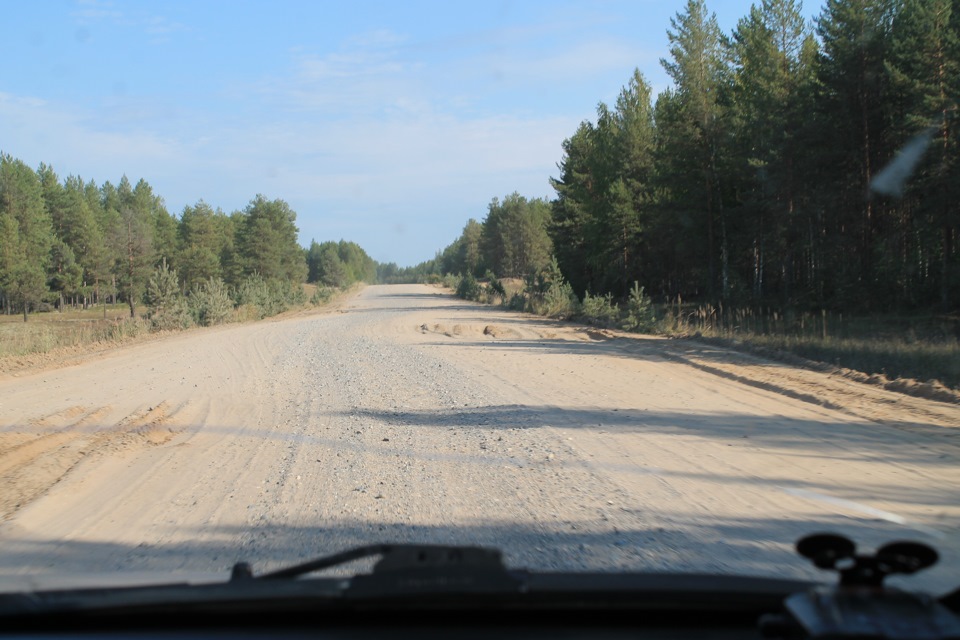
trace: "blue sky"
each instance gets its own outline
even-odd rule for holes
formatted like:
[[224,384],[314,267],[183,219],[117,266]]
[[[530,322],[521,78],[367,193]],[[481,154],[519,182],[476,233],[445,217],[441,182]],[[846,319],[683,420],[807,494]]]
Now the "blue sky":
[[[556,175],[562,143],[583,119],[593,119],[598,101],[612,102],[634,68],[639,68],[657,92],[670,84],[658,61],[667,55],[668,20],[684,7],[686,0],[640,0],[589,2],[275,2],[226,1],[146,2],[94,0],[4,3],[5,31],[0,46],[6,64],[0,76],[0,149],[35,167],[44,161],[63,177],[73,173],[98,182],[145,178],[174,214],[201,199],[228,212],[242,208],[257,194],[286,200],[298,214],[301,242],[347,239],[357,242],[379,261],[409,265],[427,259],[458,236],[467,218],[483,219],[489,200],[516,191],[528,197],[553,197],[548,178]],[[726,33],[750,9],[748,0],[707,0]],[[820,3],[807,1],[803,10],[809,18],[819,13]]]

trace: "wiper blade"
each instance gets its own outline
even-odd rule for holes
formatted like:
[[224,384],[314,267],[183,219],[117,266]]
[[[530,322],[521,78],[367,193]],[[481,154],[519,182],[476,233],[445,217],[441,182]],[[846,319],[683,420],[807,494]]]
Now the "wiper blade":
[[497,549],[478,547],[434,545],[378,544],[355,548],[256,576],[249,564],[239,563],[233,567],[231,581],[248,579],[261,580],[291,579],[377,555],[381,557],[369,575],[355,575],[343,595],[364,597],[402,593],[407,595],[428,592],[456,590],[473,592],[492,591],[507,593],[518,591],[523,583],[517,574],[509,572],[503,562],[501,552]]
[[[279,579],[294,578],[369,557],[383,556],[374,568],[374,573],[386,571],[419,568],[438,568],[451,569],[460,567],[496,569],[506,571],[500,550],[480,547],[404,544],[377,544],[353,548],[348,550],[256,576],[257,579]],[[233,570],[233,580],[245,577],[254,577],[248,563],[238,563]]]
[[[388,554],[395,546],[387,544],[377,544],[357,547],[295,565],[256,576],[256,579],[285,579],[294,578],[369,557]],[[246,563],[237,563],[232,570],[231,581],[246,578],[253,578],[252,568]]]

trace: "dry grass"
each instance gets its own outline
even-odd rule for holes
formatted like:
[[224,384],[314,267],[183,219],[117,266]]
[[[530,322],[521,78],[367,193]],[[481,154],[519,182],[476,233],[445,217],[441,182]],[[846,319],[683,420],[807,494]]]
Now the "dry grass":
[[[59,350],[78,350],[88,346],[127,343],[157,331],[145,317],[147,307],[137,307],[137,318],[130,318],[127,304],[116,304],[105,307],[97,306],[89,309],[69,308],[62,312],[52,311],[32,313],[24,324],[22,315],[0,315],[0,358],[15,358],[49,353]],[[227,322],[240,322],[255,321],[262,317],[262,311],[251,305],[241,305],[233,310]],[[319,287],[312,284],[303,284],[305,299],[314,303],[303,305],[310,307],[329,304],[334,295],[326,296],[321,302],[313,298]]]
[[758,347],[767,351],[788,353],[812,360],[873,375],[881,375],[890,380],[901,378],[940,383],[952,389],[960,389],[960,341],[957,336],[960,325],[960,318],[927,314],[854,316],[826,313],[809,313],[788,317],[774,312],[758,313],[751,310],[727,310],[706,306],[689,307],[669,306],[660,308],[660,327],[667,334],[698,334],[709,337],[724,338],[749,347]]
[[92,308],[88,310],[72,309],[62,312],[46,312],[30,314],[28,322],[24,323],[21,315],[0,316],[0,357],[21,356],[51,351],[60,348],[67,348],[90,344],[109,342],[124,342],[148,333],[150,329],[148,322],[139,317],[130,319],[127,305],[108,305],[105,320],[103,307]]

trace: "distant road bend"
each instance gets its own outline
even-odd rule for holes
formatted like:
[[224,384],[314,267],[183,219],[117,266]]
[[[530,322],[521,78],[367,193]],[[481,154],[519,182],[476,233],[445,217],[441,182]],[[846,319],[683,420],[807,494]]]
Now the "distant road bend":
[[[89,358],[71,366],[0,380],[0,582],[90,572],[219,573],[242,558],[261,571],[352,546],[380,541],[479,544],[500,547],[511,566],[541,569],[690,571],[815,577],[792,552],[793,541],[807,533],[827,530],[848,534],[867,548],[894,539],[918,539],[940,548],[944,561],[923,584],[932,590],[950,587],[960,565],[960,439],[960,407],[913,398],[695,343],[598,331],[464,302],[430,286],[370,286],[332,308],[271,321],[187,332]],[[772,390],[796,387],[794,398]]]

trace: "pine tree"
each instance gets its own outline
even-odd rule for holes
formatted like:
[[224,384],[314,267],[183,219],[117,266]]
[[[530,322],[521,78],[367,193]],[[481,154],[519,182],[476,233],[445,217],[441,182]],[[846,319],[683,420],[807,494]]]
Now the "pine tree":
[[595,131],[592,123],[585,121],[580,124],[574,135],[562,142],[564,155],[559,165],[560,178],[551,178],[551,185],[557,193],[557,198],[553,201],[550,233],[555,249],[555,254],[566,279],[576,291],[581,293],[589,288],[595,287],[595,270],[588,258],[588,233],[594,226],[593,216],[596,179],[594,175],[593,158],[595,154]]
[[729,290],[729,254],[720,180],[724,133],[727,126],[725,111],[721,103],[721,94],[728,79],[729,69],[721,33],[714,14],[708,14],[704,0],[688,0],[685,12],[671,19],[671,29],[667,32],[670,43],[671,60],[662,59],[661,64],[673,80],[675,87],[672,97],[676,107],[674,116],[662,124],[672,127],[670,153],[681,156],[692,170],[672,174],[672,178],[684,178],[688,184],[683,189],[683,194],[690,199],[683,208],[703,214],[706,233],[706,251],[702,254],[706,259],[708,276],[707,287],[710,292],[716,288],[716,261],[719,252],[721,266],[720,297],[726,300]]
[[[797,227],[797,213],[801,191],[797,168],[803,113],[797,108],[809,77],[809,38],[796,0],[764,0],[761,6],[754,5],[747,16],[738,23],[731,43],[734,67],[733,95],[736,121],[737,154],[745,208],[739,212],[749,220],[753,259],[751,279],[754,298],[758,300],[768,294],[772,284],[778,289],[781,302],[789,308],[794,302],[792,286],[794,278],[794,241]],[[766,264],[772,256],[778,269],[767,269]]]
[[300,283],[307,279],[307,267],[302,250],[297,241],[296,213],[282,200],[267,200],[263,195],[258,195],[251,202],[238,219],[237,236],[237,247],[243,259],[245,274],[258,274],[266,280],[280,280]]
[[960,285],[960,251],[957,246],[960,223],[957,203],[960,198],[960,143],[958,139],[957,106],[960,94],[960,17],[954,15],[956,2],[949,0],[907,0],[893,23],[890,61],[887,66],[902,111],[901,140],[927,129],[932,135],[931,144],[917,176],[907,185],[916,202],[920,222],[933,241],[926,251],[936,257],[939,264],[939,297],[942,308],[951,309],[953,293]]
[[884,66],[888,53],[892,20],[898,3],[894,0],[828,0],[816,23],[816,29],[822,43],[817,69],[817,79],[820,89],[814,114],[820,134],[813,144],[821,170],[814,175],[815,184],[821,185],[824,215],[817,225],[817,234],[822,248],[820,297],[865,302],[864,297],[875,292],[863,284],[874,280],[875,240],[882,226],[878,219],[883,214],[883,203],[865,196],[874,175],[890,152],[887,136],[889,113],[889,84]]
[[54,237],[49,215],[44,204],[42,186],[36,173],[22,162],[8,155],[0,154],[0,289],[9,300],[21,306],[25,323],[31,308],[41,302],[47,292],[47,270],[50,260],[50,251]]
[[201,200],[194,207],[186,206],[182,212],[177,231],[179,244],[177,256],[178,272],[185,289],[189,291],[210,279],[222,276],[221,256],[226,238],[218,224],[217,215],[210,205]]
[[607,230],[610,272],[607,279],[611,282],[611,289],[624,296],[628,294],[630,283],[642,277],[642,234],[650,215],[653,181],[653,164],[655,137],[650,87],[640,72],[635,70],[629,82],[619,93],[613,115],[617,134],[617,177],[608,189]]
[[117,253],[120,257],[116,272],[120,289],[123,293],[129,307],[131,318],[136,316],[136,307],[144,291],[155,264],[155,218],[153,210],[155,203],[152,192],[142,179],[135,189],[131,187],[128,178],[124,175],[117,188],[117,197],[119,201],[119,223],[115,229],[114,244]]

